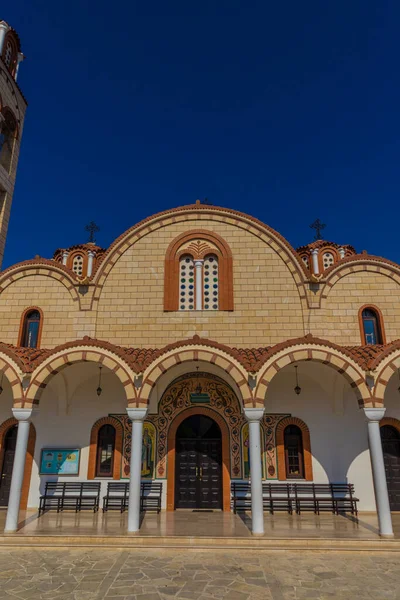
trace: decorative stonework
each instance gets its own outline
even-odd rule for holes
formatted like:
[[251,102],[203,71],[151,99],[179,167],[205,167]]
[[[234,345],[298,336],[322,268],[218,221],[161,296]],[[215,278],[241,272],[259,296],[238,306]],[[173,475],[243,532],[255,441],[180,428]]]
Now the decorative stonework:
[[229,429],[230,437],[231,477],[241,477],[240,433],[244,418],[241,413],[239,402],[230,386],[220,378],[208,373],[199,372],[186,374],[173,381],[166,389],[159,403],[159,411],[157,415],[149,415],[148,419],[154,424],[158,432],[157,458],[156,477],[165,478],[167,474],[167,448],[168,430],[172,422],[178,414],[187,409],[195,406],[190,399],[190,394],[195,392],[197,386],[201,385],[203,393],[208,394],[210,401],[208,407],[223,417]]

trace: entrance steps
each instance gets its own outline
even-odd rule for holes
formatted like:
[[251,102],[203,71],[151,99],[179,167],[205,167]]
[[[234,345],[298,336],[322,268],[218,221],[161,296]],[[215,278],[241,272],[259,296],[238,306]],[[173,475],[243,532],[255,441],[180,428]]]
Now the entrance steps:
[[290,538],[244,537],[160,536],[139,535],[109,536],[98,535],[94,536],[84,535],[30,535],[18,534],[0,535],[0,548],[21,547],[31,547],[94,548],[98,547],[107,548],[168,549],[190,549],[194,550],[217,549],[226,550],[233,549],[265,551],[327,551],[374,552],[378,551],[387,552],[400,552],[400,539],[390,539],[378,538],[370,539],[330,538]]

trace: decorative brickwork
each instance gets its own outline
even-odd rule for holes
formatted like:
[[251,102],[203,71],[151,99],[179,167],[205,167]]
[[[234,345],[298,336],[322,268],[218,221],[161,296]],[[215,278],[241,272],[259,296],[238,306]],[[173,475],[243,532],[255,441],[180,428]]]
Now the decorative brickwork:
[[241,395],[241,399],[244,405],[252,405],[252,394],[247,381],[247,374],[245,370],[237,361],[227,354],[218,349],[195,344],[194,346],[183,346],[175,350],[172,350],[155,361],[145,372],[143,378],[143,383],[140,392],[140,401],[144,404],[148,403],[151,391],[159,378],[167,370],[173,366],[179,364],[186,362],[196,362],[201,361],[216,365],[226,371],[230,377],[239,388]]
[[[30,485],[32,467],[33,463],[36,438],[36,431],[34,426],[31,422],[30,426],[26,457],[20,504],[20,510],[25,510],[27,507]],[[9,418],[0,425],[0,465],[2,470],[4,455],[4,447],[5,437],[10,428],[18,425],[17,419],[13,418]]]
[[254,403],[258,406],[264,406],[267,390],[271,381],[276,374],[287,365],[296,363],[302,361],[309,361],[313,360],[330,366],[343,375],[350,384],[354,391],[360,406],[364,406],[364,400],[369,399],[371,394],[365,382],[365,375],[360,367],[351,359],[343,353],[342,354],[330,345],[323,346],[319,344],[319,340],[315,340],[311,337],[308,344],[300,341],[294,342],[292,347],[288,344],[284,344],[285,348],[270,358],[258,372]]
[[39,365],[32,375],[30,384],[26,392],[24,406],[31,406],[39,403],[41,395],[49,380],[53,376],[70,365],[79,362],[94,362],[100,364],[114,372],[124,388],[128,405],[136,405],[137,401],[136,390],[134,383],[134,374],[127,363],[117,356],[108,350],[89,345],[78,344],[80,346],[58,352],[46,359]]
[[91,431],[90,440],[88,466],[88,472],[87,477],[89,481],[95,479],[96,473],[97,449],[98,435],[100,428],[104,425],[109,425],[113,426],[116,432],[114,453],[113,472],[113,479],[117,480],[121,479],[122,452],[123,438],[123,428],[119,420],[110,416],[108,416],[100,419],[94,424]]
[[300,419],[296,417],[286,417],[279,422],[276,429],[276,442],[278,461],[278,480],[287,480],[285,455],[284,434],[285,429],[290,425],[294,425],[300,428],[302,432],[303,451],[304,461],[304,470],[305,480],[309,481],[313,480],[311,447],[309,430],[306,424]]

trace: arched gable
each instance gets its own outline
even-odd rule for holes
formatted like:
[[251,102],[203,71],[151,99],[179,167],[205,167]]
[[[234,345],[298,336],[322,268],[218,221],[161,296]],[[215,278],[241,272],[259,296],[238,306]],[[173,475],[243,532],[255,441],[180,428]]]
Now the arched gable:
[[164,228],[168,225],[181,222],[188,222],[188,228],[194,229],[189,223],[195,221],[197,226],[201,229],[201,221],[209,219],[242,228],[256,236],[272,247],[281,258],[289,270],[299,291],[300,299],[307,304],[307,296],[304,283],[308,277],[306,268],[293,248],[279,233],[255,218],[237,211],[220,207],[197,204],[180,207],[159,213],[145,219],[128,230],[115,240],[104,254],[102,259],[98,264],[93,279],[97,286],[94,301],[99,301],[101,291],[107,277],[118,260],[126,250],[140,239],[150,233]]
[[15,264],[3,271],[0,275],[0,300],[1,294],[8,286],[22,278],[41,275],[46,277],[50,277],[60,282],[68,291],[74,303],[75,302],[80,303],[79,295],[76,288],[77,280],[76,276],[62,265],[58,263],[44,259],[36,259]]

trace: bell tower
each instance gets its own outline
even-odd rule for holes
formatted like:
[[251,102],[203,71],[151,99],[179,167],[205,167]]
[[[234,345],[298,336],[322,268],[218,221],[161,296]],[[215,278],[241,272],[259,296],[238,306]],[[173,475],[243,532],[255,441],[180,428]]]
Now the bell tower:
[[18,85],[17,80],[20,64],[24,58],[18,34],[9,24],[0,19],[0,269],[3,258],[17,169],[21,139],[27,103]]

